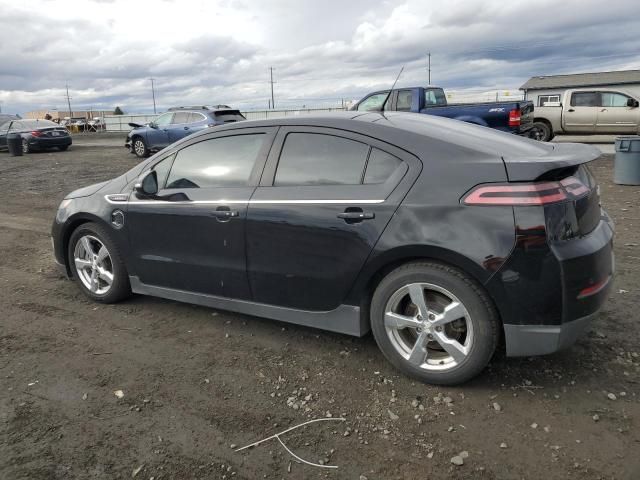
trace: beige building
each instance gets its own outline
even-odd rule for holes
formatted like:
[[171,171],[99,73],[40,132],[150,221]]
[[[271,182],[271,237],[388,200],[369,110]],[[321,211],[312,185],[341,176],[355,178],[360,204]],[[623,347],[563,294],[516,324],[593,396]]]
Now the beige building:
[[[70,116],[68,110],[39,110],[27,112],[24,116],[25,119],[44,119],[46,114],[49,113],[54,120],[61,120]],[[77,118],[92,119],[98,117],[102,117],[105,115],[109,115],[113,114],[113,111],[72,111],[71,118]]]

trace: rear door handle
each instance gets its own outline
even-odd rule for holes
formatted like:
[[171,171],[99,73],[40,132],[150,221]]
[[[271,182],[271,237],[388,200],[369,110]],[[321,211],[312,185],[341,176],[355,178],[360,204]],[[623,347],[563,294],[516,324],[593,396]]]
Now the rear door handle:
[[214,216],[220,221],[228,221],[232,218],[239,216],[239,212],[235,210],[230,210],[229,207],[219,207],[211,214]]
[[575,110],[573,109],[568,109],[568,112],[575,112]]
[[360,221],[370,219],[374,219],[376,214],[372,212],[356,211],[346,211],[337,215],[337,217],[348,221],[348,220],[355,221]]

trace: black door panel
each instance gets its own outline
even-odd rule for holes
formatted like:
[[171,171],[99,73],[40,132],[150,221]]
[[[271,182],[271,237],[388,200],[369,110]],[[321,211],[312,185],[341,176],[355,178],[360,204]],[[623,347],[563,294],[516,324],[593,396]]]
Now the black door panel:
[[[343,302],[370,253],[421,168],[419,160],[394,147],[364,136],[330,129],[307,127],[282,127],[276,137],[260,185],[252,196],[247,215],[247,263],[249,280],[255,301],[292,308],[320,311],[333,310]],[[401,160],[385,182],[376,184],[273,186],[281,151],[289,133],[304,133],[336,136],[383,150]],[[309,158],[304,158],[299,165],[317,174],[317,169],[309,167]],[[346,162],[352,160],[356,147],[347,149]],[[336,179],[335,171],[324,178]],[[287,169],[291,168],[292,158],[287,158]],[[336,169],[334,159],[326,162]],[[353,177],[352,167],[348,167],[349,176]],[[365,171],[356,181],[361,183]]]

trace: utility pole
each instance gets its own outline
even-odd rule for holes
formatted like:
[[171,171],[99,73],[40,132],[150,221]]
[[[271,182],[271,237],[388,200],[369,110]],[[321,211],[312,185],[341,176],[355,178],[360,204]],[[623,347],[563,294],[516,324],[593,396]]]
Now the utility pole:
[[428,84],[431,85],[431,54],[429,51],[427,55],[428,57],[428,67],[427,65],[428,73]]
[[273,75],[273,67],[270,67],[270,75],[271,95],[271,108],[273,109],[275,108],[274,95],[273,84],[274,86]]
[[154,84],[154,80],[156,80],[152,77],[151,76],[150,81],[151,81],[152,95],[153,100],[154,114],[157,114],[156,107],[155,93]]
[[66,93],[65,98],[67,99],[69,114],[70,120],[73,116],[70,101],[71,97],[69,95],[69,91],[68,84],[66,84]]

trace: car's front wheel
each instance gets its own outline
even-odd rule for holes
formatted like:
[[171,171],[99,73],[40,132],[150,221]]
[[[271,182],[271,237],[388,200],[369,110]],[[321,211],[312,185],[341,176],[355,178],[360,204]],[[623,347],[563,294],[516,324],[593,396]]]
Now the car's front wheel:
[[405,373],[426,383],[449,385],[465,382],[482,371],[491,358],[496,348],[499,336],[499,324],[496,311],[487,295],[475,281],[459,270],[443,264],[427,262],[412,262],[399,267],[387,275],[380,283],[374,293],[371,305],[371,325],[376,342],[385,356],[392,364]]
[[122,300],[131,294],[130,285],[126,268],[122,257],[115,243],[111,238],[106,228],[96,223],[86,223],[77,228],[70,237],[68,248],[68,257],[73,275],[83,292],[92,300],[104,303],[112,303]]
[[148,148],[144,140],[140,137],[135,137],[132,145],[132,149],[136,156],[140,158],[146,158],[150,153]]

